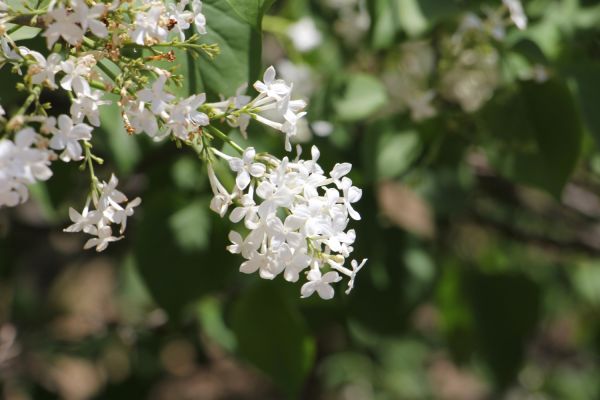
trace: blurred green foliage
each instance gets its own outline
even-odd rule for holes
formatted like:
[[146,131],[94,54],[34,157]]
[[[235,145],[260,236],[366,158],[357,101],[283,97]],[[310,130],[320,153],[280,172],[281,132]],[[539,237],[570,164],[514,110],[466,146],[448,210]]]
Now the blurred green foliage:
[[[358,258],[370,258],[353,291],[327,302],[317,298],[299,299],[299,286],[239,274],[239,259],[225,252],[229,224],[208,210],[209,191],[202,163],[191,153],[126,135],[114,106],[102,115],[102,128],[95,137],[106,161],[120,172],[127,194],[145,199],[126,240],[115,245],[101,257],[80,251],[83,238],[56,232],[66,225],[68,205],[80,203],[86,178],[59,166],[52,181],[31,191],[35,201],[15,210],[0,209],[0,384],[4,398],[211,399],[486,399],[590,399],[600,397],[600,225],[600,5],[591,0],[533,0],[524,2],[530,25],[522,32],[512,26],[500,1],[369,0],[280,0],[273,3],[262,0],[204,0],[208,34],[205,39],[220,46],[222,53],[213,60],[177,54],[180,68],[188,77],[182,91],[207,91],[209,98],[233,94],[242,83],[254,81],[265,64],[273,64],[311,103],[304,138],[320,147],[325,167],[344,160],[354,163],[352,179],[365,190],[359,208],[363,218],[356,225]],[[294,21],[310,16],[322,35],[319,46],[300,52],[286,31]],[[280,136],[254,126],[248,141],[261,150],[283,155]],[[0,83],[0,98],[5,108],[17,107],[20,97],[10,77]],[[44,46],[36,32],[17,31],[32,49]],[[331,135],[322,138],[315,122],[332,122]]]

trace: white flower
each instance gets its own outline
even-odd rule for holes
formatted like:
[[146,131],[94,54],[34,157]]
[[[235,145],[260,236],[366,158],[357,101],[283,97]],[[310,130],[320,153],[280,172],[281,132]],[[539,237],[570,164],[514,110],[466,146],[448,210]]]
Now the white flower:
[[321,298],[327,300],[333,298],[334,294],[334,290],[331,286],[332,283],[339,282],[342,278],[337,272],[333,271],[328,272],[322,275],[320,269],[312,269],[307,276],[309,281],[302,286],[301,291],[301,297],[304,298],[311,296],[316,291]]
[[289,27],[287,31],[287,35],[291,39],[294,46],[299,52],[307,52],[319,46],[322,42],[322,36],[315,24],[313,19],[309,17],[304,17]]
[[83,93],[78,97],[73,98],[70,110],[71,115],[75,123],[83,122],[85,116],[92,126],[100,127],[100,106],[110,104],[110,101],[102,100],[103,92],[95,90],[89,93]]
[[50,148],[57,150],[65,150],[61,153],[60,157],[64,162],[83,160],[82,152],[82,148],[79,142],[81,140],[90,140],[91,138],[92,127],[84,123],[74,124],[72,119],[68,116],[63,114],[58,117],[58,129],[52,130],[53,136],[50,142]]
[[86,56],[78,58],[71,57],[71,58],[60,63],[60,68],[66,75],[61,79],[60,84],[63,89],[70,91],[74,91],[77,96],[88,94],[90,90],[89,84],[86,78],[91,72],[91,68],[96,62],[92,55],[86,55]]
[[0,206],[8,206],[12,207],[24,202],[28,199],[28,191],[26,185],[32,184],[38,181],[46,181],[52,176],[52,172],[49,168],[50,162],[50,152],[46,150],[36,148],[37,134],[32,128],[27,127],[17,132],[13,141],[6,139],[0,139]]
[[318,120],[320,121],[315,121],[311,123],[311,127],[315,135],[321,137],[325,137],[330,136],[334,129],[333,124],[327,121]]
[[355,278],[357,274],[363,267],[366,263],[368,259],[363,259],[360,264],[355,260],[351,260],[351,264],[352,270],[348,284],[348,289],[346,290],[346,294],[349,294],[352,290],[354,288],[354,284]]
[[105,24],[99,20],[107,11],[106,5],[102,4],[96,4],[91,7],[87,6],[84,0],[72,0],[71,6],[84,32],[89,29],[95,36],[102,38],[106,37],[108,34],[108,30]]
[[167,135],[163,134],[159,134],[159,128],[157,120],[153,113],[148,109],[145,106],[143,102],[137,102],[134,107],[130,108],[127,112],[127,116],[136,133],[144,132],[156,141],[162,140]]
[[291,92],[291,87],[284,81],[279,79],[275,79],[276,75],[276,71],[274,67],[270,65],[264,73],[263,77],[263,81],[257,81],[254,83],[254,87],[259,93],[264,95],[268,98],[276,99],[278,101],[283,99],[287,95]]
[[137,92],[137,98],[142,101],[150,104],[152,112],[156,115],[160,115],[165,110],[167,106],[175,97],[171,94],[164,91],[164,86],[168,77],[161,73],[153,84],[151,89],[143,89]]
[[522,4],[520,0],[503,0],[504,5],[508,8],[510,14],[510,18],[517,27],[522,30],[527,27],[527,17],[523,9]]
[[185,41],[185,35],[184,31],[190,28],[190,24],[194,19],[194,13],[190,11],[185,9],[190,0],[182,0],[174,4],[168,4],[169,14],[169,19],[175,23],[173,30],[178,33],[181,41]]
[[56,8],[46,14],[53,20],[43,34],[47,39],[47,45],[49,50],[57,40],[61,37],[70,44],[74,46],[78,44],[83,40],[84,30],[78,25],[79,21],[79,16],[75,13],[67,11],[62,5]]
[[134,42],[140,45],[151,44],[157,42],[162,42],[166,40],[168,35],[168,31],[165,27],[164,21],[161,20],[161,17],[166,16],[164,6],[154,3],[154,5],[146,12],[138,11],[133,25],[133,29],[129,30],[129,35]]
[[266,170],[265,165],[257,162],[254,162],[256,154],[255,149],[250,147],[245,150],[241,159],[233,157],[228,161],[232,171],[237,172],[236,181],[236,185],[240,190],[244,190],[249,184],[252,177],[259,177],[263,176]]
[[201,12],[202,5],[202,1],[198,0],[192,0],[192,10],[195,15],[194,22],[196,29],[199,34],[206,34],[206,18]]
[[225,188],[222,184],[218,179],[210,163],[209,163],[207,167],[210,185],[213,192],[214,196],[210,204],[210,209],[218,213],[222,217],[223,217],[232,203],[233,197]]
[[126,229],[127,223],[127,218],[134,214],[134,208],[141,204],[141,198],[137,197],[126,205],[125,208],[121,207],[117,207],[113,204],[115,211],[112,216],[111,221],[122,226],[119,231],[122,235]]
[[170,133],[171,129],[175,136],[183,140],[188,140],[189,134],[197,130],[199,127],[208,125],[211,122],[206,114],[197,110],[205,101],[206,95],[203,93],[199,95],[193,95],[172,106],[169,111],[170,114],[167,123],[168,130],[164,133]]
[[66,232],[78,232],[82,231],[86,233],[94,235],[97,233],[96,223],[97,225],[102,217],[102,214],[97,211],[89,211],[89,200],[81,213],[80,213],[71,207],[69,209],[69,216],[73,224],[63,230]]
[[43,55],[34,51],[28,53],[36,60],[37,64],[29,66],[29,73],[31,76],[31,82],[34,84],[46,84],[49,88],[53,89],[57,88],[55,81],[55,75],[60,69],[61,57],[59,54],[55,53],[50,54],[46,60]]
[[105,250],[111,242],[114,242],[122,239],[124,237],[115,237],[112,233],[112,229],[108,226],[103,226],[98,228],[97,233],[97,237],[89,239],[84,245],[84,249],[89,249],[95,247],[97,252],[101,252]]
[[249,241],[244,239],[238,232],[231,230],[228,237],[232,244],[226,248],[233,254],[241,254],[245,258],[250,258],[252,253],[259,247],[255,245]]

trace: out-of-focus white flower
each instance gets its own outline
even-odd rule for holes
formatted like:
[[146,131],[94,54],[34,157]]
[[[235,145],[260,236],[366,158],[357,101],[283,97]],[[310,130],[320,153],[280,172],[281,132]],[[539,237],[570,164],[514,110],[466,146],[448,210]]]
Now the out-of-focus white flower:
[[103,4],[96,4],[90,7],[82,0],[72,0],[71,6],[76,17],[84,32],[89,29],[95,36],[102,38],[106,37],[108,34],[108,30],[105,24],[99,20],[107,11],[107,6]]
[[304,17],[288,27],[287,34],[296,49],[301,52],[308,52],[319,46],[322,42],[322,35],[315,24],[313,19],[309,17]]
[[328,121],[320,120],[311,123],[311,127],[315,135],[319,136],[320,137],[325,137],[329,136],[333,132],[334,128],[333,124]]
[[43,34],[47,39],[47,46],[50,49],[58,39],[62,37],[66,42],[74,46],[78,44],[83,40],[84,34],[84,29],[79,25],[80,21],[79,16],[74,12],[69,11],[62,5],[48,12],[47,16],[52,20]]
[[195,14],[194,22],[197,32],[201,34],[206,34],[206,19],[204,15],[201,11],[202,7],[202,1],[198,0],[192,0],[192,9],[194,16]]
[[523,8],[522,4],[520,0],[502,0],[504,4],[508,9],[510,14],[510,18],[517,27],[522,30],[526,28],[528,20]]
[[412,119],[417,122],[426,119],[433,117],[437,114],[436,110],[431,103],[435,98],[436,93],[432,90],[420,92],[408,98],[407,102],[410,109]]

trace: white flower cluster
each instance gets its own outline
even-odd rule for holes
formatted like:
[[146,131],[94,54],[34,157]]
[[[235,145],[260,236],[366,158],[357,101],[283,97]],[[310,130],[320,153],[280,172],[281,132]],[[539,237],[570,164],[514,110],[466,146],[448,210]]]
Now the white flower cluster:
[[89,7],[84,0],[71,0],[70,4],[68,8],[61,4],[61,5],[52,8],[45,16],[48,21],[48,26],[43,35],[46,37],[48,48],[51,48],[60,37],[73,46],[77,45],[83,40],[84,36],[88,29],[96,36],[102,38],[108,36],[108,31],[106,25],[99,19],[110,9],[107,5],[100,3]]
[[90,197],[88,200],[81,214],[72,208],[69,209],[69,215],[73,224],[65,229],[66,232],[78,232],[82,231],[95,237],[88,240],[84,246],[84,249],[95,247],[98,252],[102,251],[106,249],[109,243],[120,240],[123,236],[113,236],[113,229],[111,223],[120,224],[119,233],[122,235],[126,228],[128,217],[133,215],[134,211],[133,209],[141,203],[141,199],[139,197],[126,204],[127,198],[124,194],[116,189],[118,180],[113,174],[108,182],[103,182],[98,184],[98,191],[94,191],[91,197],[95,210],[89,211]]
[[[175,3],[166,4],[162,1],[142,0],[129,5],[130,10],[135,10],[135,17],[128,26],[127,33],[132,41],[140,45],[149,45],[168,41],[171,32],[175,33],[183,41],[185,37],[184,31],[190,28],[193,22],[198,33],[206,33],[206,21],[204,16],[201,12],[202,4],[201,0],[193,0],[190,5],[192,10],[186,9],[190,0],[181,0]],[[109,33],[107,26],[101,20],[108,12],[113,11],[121,6],[121,2],[117,0],[110,5],[99,3],[94,4],[90,7],[85,0],[71,0],[68,5],[51,6],[49,11],[45,16],[48,26],[44,33],[49,49],[61,38],[74,47],[82,42],[88,29],[97,38],[106,38]],[[126,4],[133,2],[122,2]]]
[[[219,122],[238,127],[245,137],[249,122],[254,120],[282,132],[285,136],[285,149],[290,151],[306,106],[306,101],[292,99],[293,85],[277,78],[275,69],[270,66],[254,85],[258,95],[254,98],[244,95],[245,87],[240,88],[234,97],[215,103],[206,103],[205,92],[181,98],[168,91],[170,86],[182,79],[152,64],[151,60],[174,60],[172,50],[164,53],[157,49],[173,46],[190,51],[210,51],[211,46],[194,42],[199,36],[184,33],[194,25],[196,33],[207,33],[201,0],[181,0],[173,2],[138,0],[104,2],[83,0],[51,1],[46,10],[35,14],[42,24],[49,51],[48,55],[17,45],[4,29],[3,20],[6,3],[0,2],[0,68],[9,62],[23,79],[19,86],[29,94],[19,111],[0,109],[0,206],[16,206],[28,198],[27,185],[51,178],[51,161],[78,162],[90,173],[90,191],[83,211],[69,210],[71,224],[65,232],[83,232],[92,236],[83,247],[104,251],[111,242],[122,239],[130,216],[141,202],[140,197],[130,201],[117,188],[118,180],[113,174],[107,183],[95,177],[94,164],[104,162],[92,152],[93,129],[100,126],[100,109],[111,102],[105,99],[105,93],[118,94],[124,125],[129,134],[144,133],[157,141],[169,137],[194,149],[207,164],[210,183],[214,194],[210,207],[223,217],[232,206],[230,220],[235,223],[243,222],[247,235],[232,230],[230,251],[246,258],[239,269],[245,273],[259,272],[261,278],[272,279],[281,274],[288,281],[297,282],[304,271],[308,280],[301,288],[302,298],[317,292],[325,300],[334,296],[332,284],[348,276],[348,292],[353,288],[356,274],[366,262],[351,260],[349,268],[343,266],[352,253],[356,234],[348,226],[350,219],[361,219],[353,206],[363,195],[347,176],[352,167],[347,163],[337,164],[327,175],[318,163],[319,151],[313,146],[311,160],[280,159],[268,154],[257,154],[253,148],[243,149],[211,123]],[[39,96],[45,89],[66,91],[71,101],[69,113],[50,117]],[[234,189],[228,191],[213,170],[214,154],[226,160],[236,176]],[[143,62],[119,53],[124,46],[151,49],[153,54]],[[217,138],[243,153],[241,158],[231,157],[214,148],[211,142]],[[65,50],[54,45],[58,42],[66,42]],[[8,9],[6,19],[14,17]]]
[[152,1],[144,0],[147,9],[137,13],[134,22],[128,32],[133,41],[139,45],[159,43],[167,41],[170,31],[176,32],[182,42],[185,38],[185,31],[190,28],[192,23],[194,24],[198,33],[202,34],[206,33],[206,21],[204,16],[201,12],[202,4],[201,0],[193,0],[191,3],[191,11],[186,9],[190,0],[181,0],[176,3],[165,4],[163,1]]
[[281,79],[276,79],[276,69],[271,65],[265,72],[262,81],[256,81],[253,86],[259,94],[253,99],[240,93],[246,88],[240,88],[239,93],[235,97],[219,103],[209,103],[208,106],[225,114],[228,123],[234,127],[239,127],[242,134],[246,137],[246,130],[251,118],[285,134],[285,147],[287,151],[292,151],[291,140],[297,133],[298,123],[307,113],[303,111],[306,106],[306,101],[299,99],[291,99],[293,85],[288,83]]
[[161,140],[172,134],[174,136],[182,140],[188,140],[190,134],[194,133],[199,127],[208,125],[210,121],[207,115],[199,110],[200,106],[204,104],[206,97],[204,93],[191,96],[181,101],[164,89],[168,76],[166,71],[158,70],[159,75],[150,88],[143,89],[137,92],[136,99],[127,103],[124,109],[130,125],[135,133],[145,133],[157,141]]
[[330,299],[335,295],[331,284],[342,280],[341,274],[349,278],[347,294],[353,287],[356,274],[366,262],[351,261],[351,269],[344,267],[345,260],[350,256],[356,236],[354,229],[347,229],[350,218],[357,220],[361,217],[351,205],[361,199],[362,192],[347,176],[351,169],[351,163],[338,164],[326,175],[318,162],[320,151],[313,145],[311,159],[290,161],[287,157],[280,160],[270,155],[257,155],[253,148],[246,148],[241,158],[232,157],[214,149],[214,153],[227,161],[231,170],[236,173],[235,186],[230,194],[218,179],[213,169],[209,166],[209,177],[214,196],[210,207],[222,216],[226,214],[230,205],[236,204],[229,217],[235,224],[242,221],[248,233],[244,238],[240,232],[231,231],[229,237],[232,243],[228,248],[230,252],[242,255],[247,260],[240,265],[240,271],[247,274],[258,272],[263,279],[273,279],[281,273],[286,281],[297,282],[302,271],[308,270],[307,276],[308,280],[301,288],[301,297],[308,297],[316,291],[322,299]]

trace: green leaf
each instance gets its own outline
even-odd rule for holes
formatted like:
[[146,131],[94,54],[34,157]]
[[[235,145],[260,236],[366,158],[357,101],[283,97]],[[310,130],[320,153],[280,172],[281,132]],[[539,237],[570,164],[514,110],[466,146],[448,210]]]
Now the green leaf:
[[250,83],[258,77],[261,64],[261,21],[263,13],[270,4],[271,0],[204,0],[202,9],[207,21],[207,34],[201,37],[202,43],[217,44],[221,52],[213,60],[203,53],[198,59],[188,58],[188,73],[189,79],[188,88],[190,92],[198,92],[204,90],[210,98],[216,99],[221,95],[229,96],[234,94],[237,88],[246,83]]
[[[37,36],[41,31],[41,29],[33,27],[23,26],[18,29],[10,34],[11,39],[15,41],[31,39]],[[7,24],[7,29],[11,29],[10,28],[15,25],[11,24]]]
[[583,135],[582,125],[573,97],[564,83],[556,80],[551,80],[544,83],[526,82],[520,84],[520,91],[505,96],[501,95],[483,111],[486,127],[492,135],[496,145],[488,146],[488,153],[493,163],[503,175],[518,182],[538,187],[557,197],[573,172],[581,151]]
[[241,355],[272,378],[282,391],[290,398],[297,398],[314,360],[315,352],[315,345],[314,340],[307,332],[305,322],[296,308],[292,306],[282,291],[277,288],[273,282],[259,281],[238,299],[233,309],[232,320],[232,325],[238,341],[238,349]]
[[169,219],[169,226],[174,235],[174,239],[182,249],[189,250],[205,250],[209,244],[210,224],[210,216],[207,214],[210,212],[208,200],[201,200],[199,199],[192,202],[181,209],[176,211]]
[[418,132],[412,130],[399,132],[393,131],[385,132],[381,137],[378,144],[377,159],[377,176],[381,179],[397,177],[405,171],[419,154],[420,144]]
[[260,30],[261,26],[262,17],[269,8],[273,4],[274,0],[226,0],[240,17],[246,21],[256,29]]
[[579,65],[570,68],[567,72],[574,80],[576,87],[576,91],[583,116],[587,127],[593,136],[599,149],[600,147],[600,79],[597,78],[600,76],[600,64],[591,64]]
[[138,143],[139,137],[135,137],[128,134],[125,129],[123,120],[121,117],[119,109],[116,103],[116,97],[113,97],[111,104],[100,108],[101,128],[104,134],[103,139],[105,138],[106,143],[115,162],[120,172],[125,173],[130,173],[140,159],[141,155],[140,148]]
[[582,144],[583,132],[580,118],[577,107],[569,90],[565,84],[557,80],[550,80],[540,84],[533,82],[524,82],[522,85],[530,120],[534,129],[536,139],[547,174],[553,177],[552,193],[558,195],[574,170],[580,154]]
[[339,118],[343,121],[356,121],[367,118],[376,112],[386,104],[387,100],[387,95],[386,90],[382,83],[376,78],[370,75],[364,74],[354,74],[349,77],[346,89],[342,97],[334,104]]

